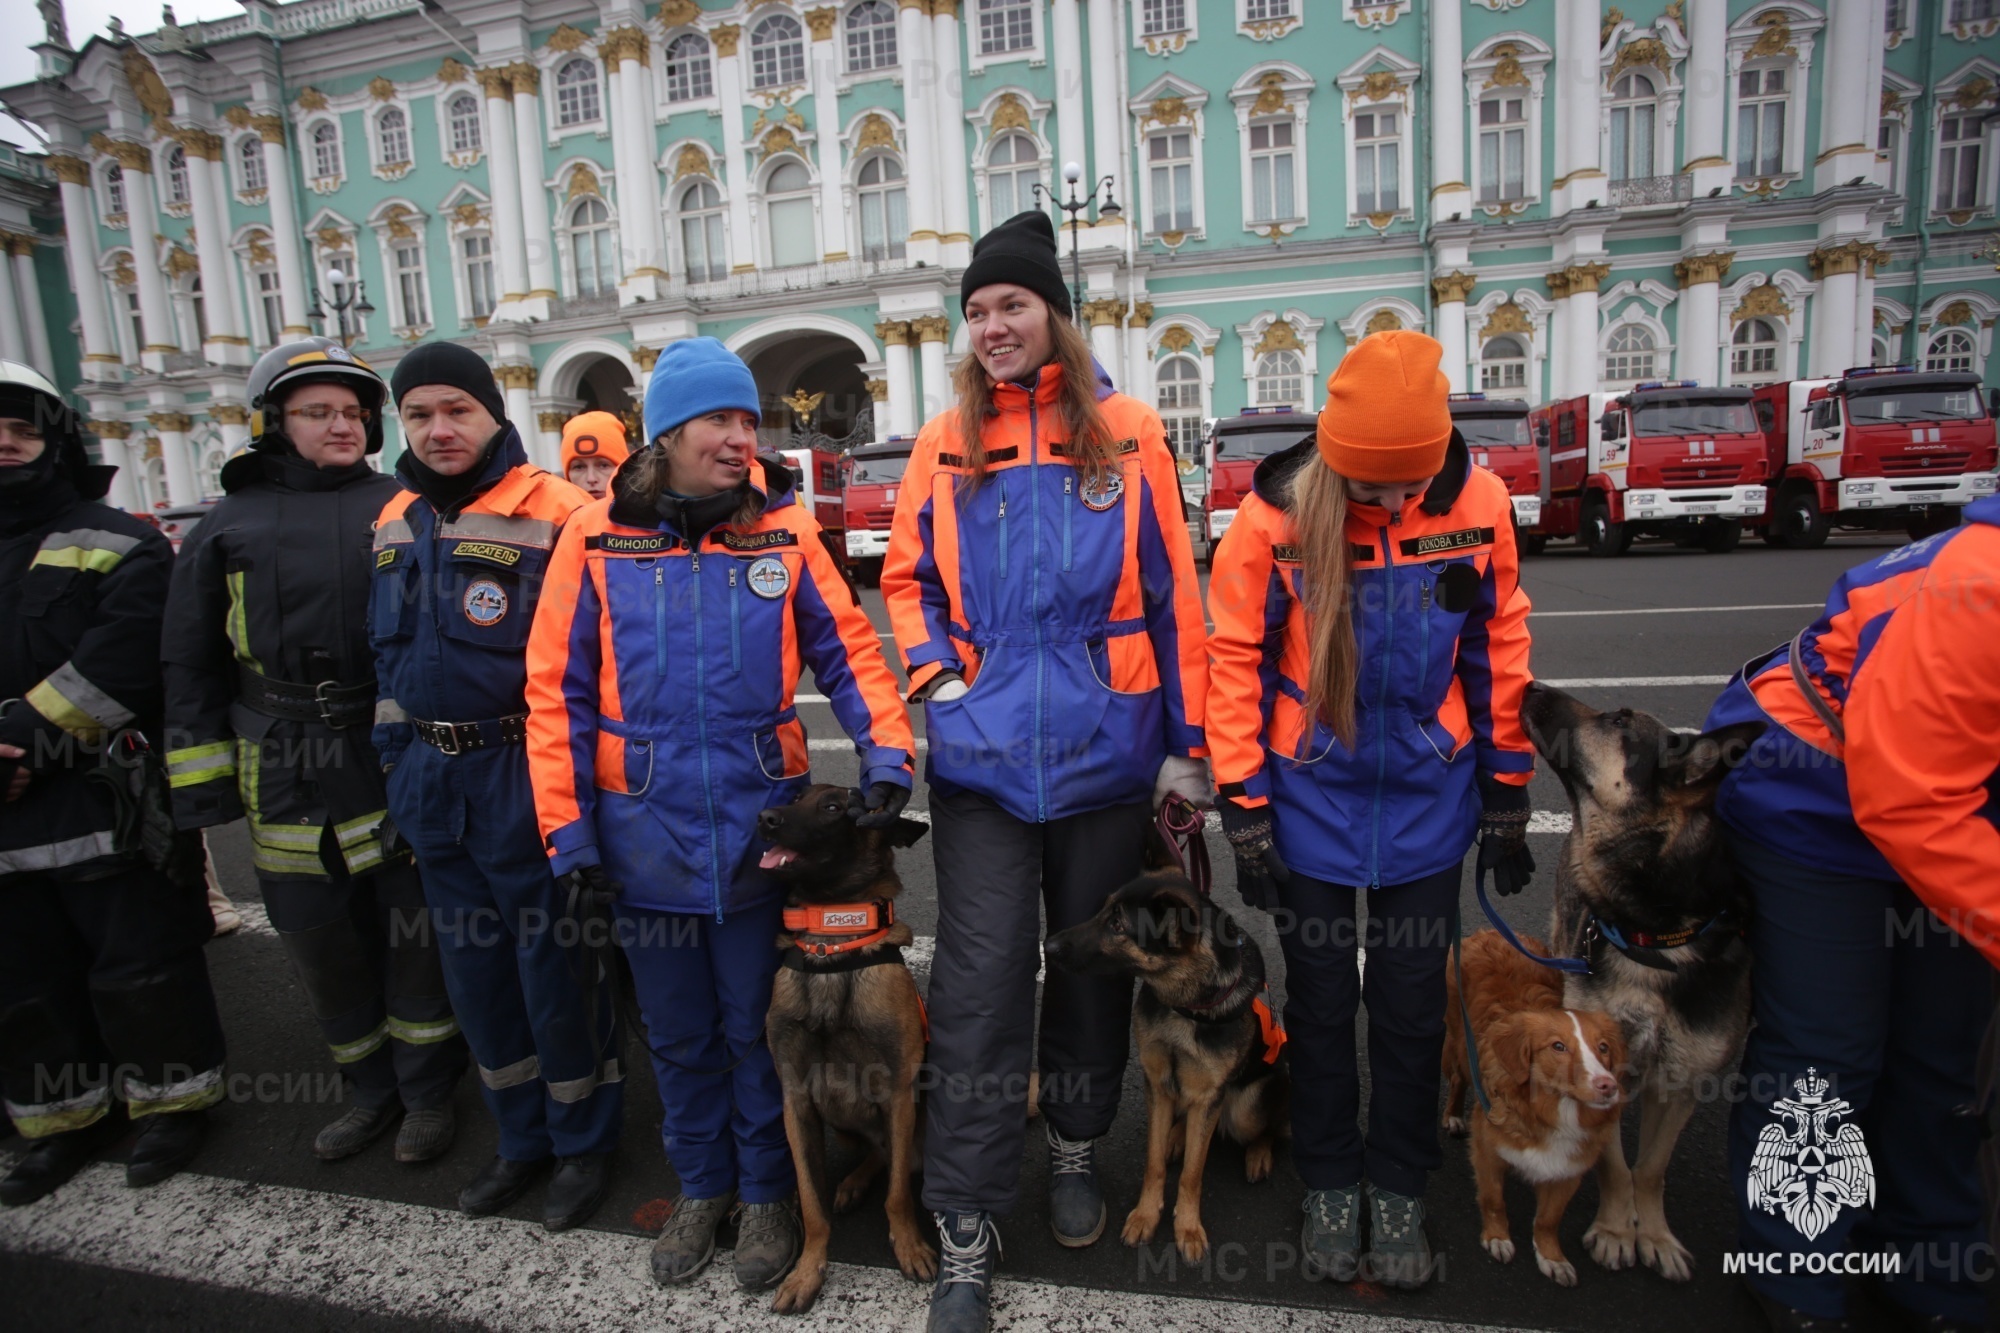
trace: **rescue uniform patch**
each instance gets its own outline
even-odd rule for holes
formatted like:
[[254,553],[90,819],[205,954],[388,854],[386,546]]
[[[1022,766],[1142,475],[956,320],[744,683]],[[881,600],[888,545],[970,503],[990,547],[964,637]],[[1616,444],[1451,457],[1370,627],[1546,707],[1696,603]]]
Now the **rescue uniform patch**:
[[796,545],[795,534],[787,530],[773,530],[760,533],[745,534],[728,531],[716,533],[716,540],[728,550],[744,552]]
[[495,581],[490,579],[478,579],[469,585],[462,599],[462,610],[468,620],[481,627],[490,627],[499,623],[508,612],[509,604],[505,590]]
[[745,578],[753,594],[769,600],[775,600],[784,596],[790,585],[791,575],[783,560],[776,557],[766,556],[752,562]]
[[1450,532],[1429,534],[1403,540],[1398,547],[1405,556],[1425,557],[1441,553],[1468,549],[1493,544],[1497,530],[1491,526]]
[[1125,485],[1122,473],[1110,472],[1100,482],[1092,484],[1088,483],[1081,490],[1081,498],[1085,506],[1095,512],[1105,512],[1116,506],[1123,496]]
[[452,557],[476,559],[510,567],[518,564],[522,556],[521,549],[488,542],[462,541],[452,551]]
[[643,536],[637,536],[605,533],[587,537],[585,541],[586,549],[597,549],[612,553],[633,555],[658,554],[672,548],[677,542],[677,538],[665,533]]

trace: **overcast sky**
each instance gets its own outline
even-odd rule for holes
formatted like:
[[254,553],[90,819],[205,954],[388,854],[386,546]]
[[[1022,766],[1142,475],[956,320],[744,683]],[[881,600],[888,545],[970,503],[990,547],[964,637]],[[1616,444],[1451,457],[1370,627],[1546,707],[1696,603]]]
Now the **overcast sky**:
[[[44,30],[36,0],[0,0],[0,18],[8,27],[7,39],[0,42],[0,87],[8,87],[35,79],[40,61],[30,45],[42,41]],[[159,6],[146,0],[67,0],[65,7],[68,37],[73,48],[81,48],[91,36],[103,34],[108,19],[116,13],[131,32],[150,33],[159,27]],[[178,23],[232,17],[244,12],[236,0],[178,0],[173,6]],[[31,149],[42,146],[32,132],[0,114],[0,138]]]

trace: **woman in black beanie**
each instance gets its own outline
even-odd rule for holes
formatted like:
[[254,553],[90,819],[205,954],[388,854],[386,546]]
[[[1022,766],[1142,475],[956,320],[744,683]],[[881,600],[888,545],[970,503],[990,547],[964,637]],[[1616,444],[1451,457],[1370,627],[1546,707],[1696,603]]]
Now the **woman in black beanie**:
[[[1201,715],[1207,680],[1204,621],[1174,460],[1154,409],[1115,392],[1072,323],[1050,218],[1029,211],[983,237],[963,278],[961,303],[973,350],[956,371],[957,404],[924,426],[904,477],[881,582],[912,689],[926,707],[939,921],[930,993],[931,1059],[939,1082],[928,1100],[924,1201],[938,1216],[943,1251],[928,1324],[933,1333],[986,1329],[998,1235],[993,1219],[1014,1207],[1023,1144],[1042,918],[1050,934],[1091,917],[1110,890],[1139,874],[1152,813],[1171,790],[1205,803],[1209,793]],[[1085,1247],[1102,1235],[1106,1213],[1093,1147],[1114,1119],[1128,1048],[1132,983],[1050,969],[1045,980],[1038,1059],[1040,1100],[1052,1153],[1051,1225],[1060,1244]]]

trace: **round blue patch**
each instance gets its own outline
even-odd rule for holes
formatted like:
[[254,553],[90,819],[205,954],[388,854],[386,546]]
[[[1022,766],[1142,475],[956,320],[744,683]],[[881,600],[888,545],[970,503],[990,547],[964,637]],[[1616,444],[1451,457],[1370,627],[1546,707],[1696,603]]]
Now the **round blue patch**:
[[1086,484],[1081,491],[1081,498],[1086,507],[1097,512],[1107,511],[1117,505],[1123,495],[1124,483],[1122,472],[1112,471],[1100,483]]
[[746,578],[751,591],[762,598],[775,600],[784,596],[790,586],[791,574],[782,558],[767,556],[755,560],[748,569]]
[[508,612],[509,604],[506,592],[495,580],[479,578],[468,587],[462,600],[462,611],[473,624],[483,627],[490,627],[500,622]]

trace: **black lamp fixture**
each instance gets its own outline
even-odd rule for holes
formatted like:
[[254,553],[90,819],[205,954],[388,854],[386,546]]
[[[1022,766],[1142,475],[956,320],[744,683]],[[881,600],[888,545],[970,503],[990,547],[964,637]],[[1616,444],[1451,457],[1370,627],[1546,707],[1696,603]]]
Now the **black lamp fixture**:
[[1079,163],[1069,162],[1064,165],[1062,175],[1068,187],[1067,199],[1058,199],[1038,181],[1032,188],[1035,197],[1052,202],[1066,214],[1071,237],[1072,275],[1072,317],[1079,327],[1084,327],[1078,232],[1081,214],[1097,201],[1101,190],[1104,199],[1097,206],[1098,218],[1115,220],[1122,216],[1122,208],[1114,198],[1114,177],[1108,174],[1095,184],[1089,193],[1079,198],[1078,189],[1083,173]]
[[[332,307],[337,330],[335,334],[345,347],[352,347],[362,334],[366,318],[376,311],[366,297],[365,281],[348,274],[337,265],[332,265],[323,274],[331,294],[326,304]],[[325,320],[328,316],[322,305],[319,289],[313,286],[308,314],[309,318]]]

